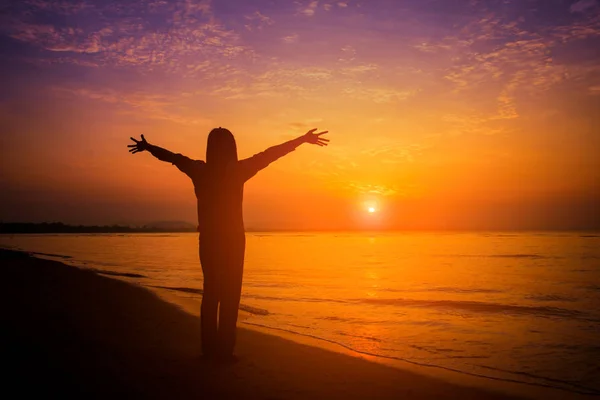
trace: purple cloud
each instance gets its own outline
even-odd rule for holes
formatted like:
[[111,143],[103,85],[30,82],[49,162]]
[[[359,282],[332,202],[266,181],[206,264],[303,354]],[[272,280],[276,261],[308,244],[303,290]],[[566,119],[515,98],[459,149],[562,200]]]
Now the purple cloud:
[[592,8],[594,8],[598,5],[597,0],[580,0],[571,5],[570,10],[571,13],[582,13]]

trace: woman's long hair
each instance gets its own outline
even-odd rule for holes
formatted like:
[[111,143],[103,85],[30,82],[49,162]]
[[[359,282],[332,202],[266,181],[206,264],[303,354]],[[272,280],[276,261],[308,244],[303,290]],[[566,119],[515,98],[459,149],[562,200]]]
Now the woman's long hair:
[[238,161],[237,148],[235,139],[232,133],[227,129],[219,127],[214,129],[209,133],[207,142],[206,159],[207,165],[219,168]]

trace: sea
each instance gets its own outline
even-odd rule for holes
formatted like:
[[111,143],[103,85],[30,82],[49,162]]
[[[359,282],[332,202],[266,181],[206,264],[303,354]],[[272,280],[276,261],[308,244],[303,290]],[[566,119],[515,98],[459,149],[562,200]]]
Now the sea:
[[[241,308],[247,316],[239,324],[322,340],[360,354],[490,379],[556,389],[566,393],[600,395],[600,233],[578,232],[422,232],[365,233],[248,232]],[[80,234],[0,235],[0,247],[29,251],[40,257],[49,258],[117,277],[150,288],[165,288],[181,296],[201,299],[203,279],[198,257],[198,235],[191,233],[163,234]]]

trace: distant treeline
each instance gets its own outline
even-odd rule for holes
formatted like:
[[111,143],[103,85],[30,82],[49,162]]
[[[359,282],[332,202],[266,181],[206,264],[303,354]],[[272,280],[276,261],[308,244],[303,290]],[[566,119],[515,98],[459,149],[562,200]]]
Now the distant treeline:
[[119,225],[92,226],[78,225],[68,225],[60,222],[46,223],[6,223],[0,222],[0,233],[7,234],[44,233],[141,233],[164,232],[195,232],[196,228],[194,225],[185,223],[162,223],[154,225],[133,226]]

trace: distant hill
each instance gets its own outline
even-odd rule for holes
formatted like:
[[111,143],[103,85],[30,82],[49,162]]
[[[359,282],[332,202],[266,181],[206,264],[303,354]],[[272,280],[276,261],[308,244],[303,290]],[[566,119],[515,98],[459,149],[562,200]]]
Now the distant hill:
[[136,226],[126,225],[106,225],[102,226],[92,225],[68,225],[60,222],[42,223],[16,223],[10,222],[8,223],[0,222],[0,233],[7,234],[46,233],[136,233],[171,232],[196,232],[196,226],[190,223],[181,221],[161,221],[143,225]]
[[189,231],[196,231],[198,225],[183,221],[159,221],[155,222],[146,225],[151,228],[163,230],[182,231],[186,232]]

